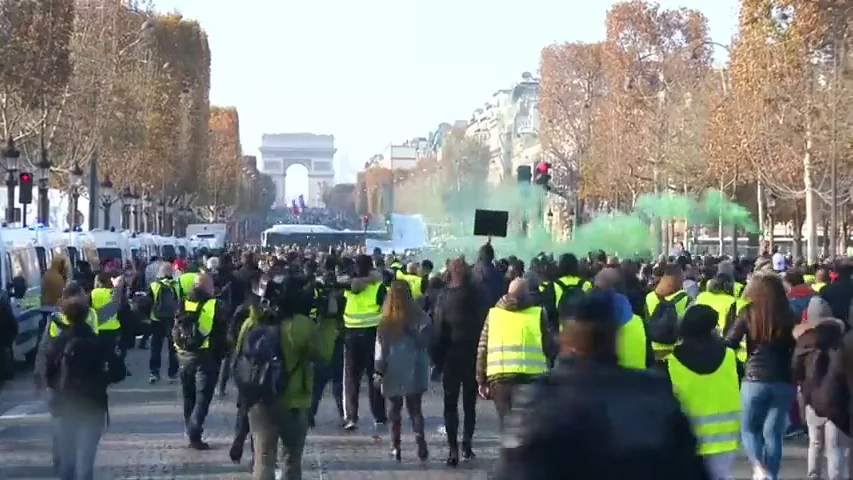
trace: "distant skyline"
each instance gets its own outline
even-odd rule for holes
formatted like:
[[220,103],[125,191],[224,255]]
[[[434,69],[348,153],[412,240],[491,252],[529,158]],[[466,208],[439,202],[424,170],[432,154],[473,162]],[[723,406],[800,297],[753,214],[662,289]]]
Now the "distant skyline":
[[[426,135],[441,123],[468,119],[473,110],[483,104],[495,91],[511,86],[526,70],[537,75],[540,49],[554,42],[576,41],[595,42],[605,37],[605,13],[615,1],[533,0],[495,9],[495,2],[484,0],[453,2],[449,0],[395,0],[284,2],[269,0],[243,0],[237,4],[204,0],[155,0],[155,8],[162,12],[176,11],[199,22],[208,33],[212,56],[211,103],[236,106],[240,115],[241,141],[244,154],[258,156],[262,133],[306,132],[332,134],[336,140],[336,182],[351,182],[370,156],[380,152],[388,144]],[[727,45],[736,31],[738,0],[661,0],[662,8],[690,7],[701,11],[708,17],[713,40]],[[290,171],[287,188],[288,196],[308,193],[306,173]]]

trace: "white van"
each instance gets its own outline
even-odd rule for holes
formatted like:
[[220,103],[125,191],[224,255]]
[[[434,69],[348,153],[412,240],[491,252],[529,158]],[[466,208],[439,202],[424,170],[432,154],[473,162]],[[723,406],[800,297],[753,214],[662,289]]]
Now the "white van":
[[177,239],[172,236],[167,237],[160,237],[160,241],[161,255],[163,259],[171,258],[172,260],[178,256],[178,248]]
[[158,242],[155,241],[155,236],[147,233],[141,233],[136,235],[136,238],[139,242],[140,255],[146,262],[153,256],[158,256],[160,255]]
[[94,244],[97,252],[100,264],[107,260],[119,260],[122,266],[131,259],[129,244],[125,237],[121,233],[100,229],[89,230],[88,235]]
[[40,323],[42,318],[40,309],[41,279],[42,275],[36,250],[36,236],[34,231],[22,228],[11,229],[5,228],[0,228],[0,283],[10,294],[12,279],[16,277],[22,277],[26,284],[26,289],[23,298],[13,299],[13,310],[17,319],[19,332],[13,343],[13,361],[18,362],[31,362],[34,358],[38,340]]

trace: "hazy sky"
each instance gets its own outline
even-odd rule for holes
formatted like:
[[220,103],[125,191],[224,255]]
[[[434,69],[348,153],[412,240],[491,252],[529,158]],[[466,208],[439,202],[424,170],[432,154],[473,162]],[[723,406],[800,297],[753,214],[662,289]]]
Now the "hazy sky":
[[[178,10],[187,17],[197,19],[208,33],[212,55],[212,103],[238,107],[243,152],[257,155],[262,133],[305,132],[334,134],[338,151],[335,163],[338,182],[351,181],[367,159],[389,143],[426,135],[441,122],[466,119],[497,90],[512,85],[524,71],[537,72],[540,48],[553,42],[602,40],[606,11],[613,2],[605,0],[529,0],[521,3],[504,0],[319,0],[295,2],[288,0],[155,0],[158,11]],[[698,8],[709,18],[713,40],[727,44],[736,30],[738,0],[661,0],[661,6]],[[288,197],[295,196],[301,185],[288,183]]]

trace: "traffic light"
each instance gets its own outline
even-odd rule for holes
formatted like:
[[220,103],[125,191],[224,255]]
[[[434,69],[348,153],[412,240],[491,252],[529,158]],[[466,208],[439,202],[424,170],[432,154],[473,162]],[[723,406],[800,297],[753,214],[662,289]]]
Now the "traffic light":
[[551,176],[550,172],[551,168],[551,164],[547,162],[542,162],[537,164],[534,175],[533,179],[533,183],[541,186],[547,190],[550,190],[550,184]]
[[21,172],[19,175],[19,181],[20,185],[19,192],[19,203],[26,205],[32,204],[33,177],[31,173],[27,172]]
[[522,165],[517,168],[517,179],[518,183],[527,184],[531,183],[532,175],[531,167],[528,165]]

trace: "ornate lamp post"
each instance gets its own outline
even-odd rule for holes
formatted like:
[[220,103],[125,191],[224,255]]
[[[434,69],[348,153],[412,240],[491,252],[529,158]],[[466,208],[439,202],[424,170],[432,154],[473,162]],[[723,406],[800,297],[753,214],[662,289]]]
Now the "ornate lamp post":
[[121,212],[122,216],[121,221],[121,227],[124,229],[130,229],[130,222],[131,212],[133,197],[133,193],[130,187],[127,186],[122,189],[120,196],[121,206]]
[[38,196],[37,214],[38,220],[45,226],[49,226],[50,221],[49,216],[49,189],[50,171],[52,167],[52,163],[50,162],[46,148],[43,147],[41,151],[41,158],[37,166]]
[[132,230],[137,233],[140,229],[140,210],[141,198],[139,194],[135,190],[131,190],[132,195],[130,200],[131,204],[132,222]]
[[82,186],[84,172],[78,163],[75,163],[69,174],[69,183],[70,187],[69,196],[70,200],[69,205],[69,227],[72,231],[76,228],[77,224],[78,202]]
[[14,140],[10,137],[7,142],[7,146],[3,153],[6,172],[7,200],[6,223],[12,225],[15,221],[15,190],[18,180],[17,176],[20,153],[15,147]]
[[153,200],[149,192],[145,192],[142,198],[143,214],[143,230],[147,232],[151,230],[152,225],[151,216],[151,209]]
[[110,230],[110,221],[111,207],[115,201],[114,190],[114,185],[107,174],[100,185],[101,192],[100,199],[100,205],[104,211],[104,230]]
[[165,202],[162,198],[157,201],[156,222],[155,221],[156,226],[157,234],[162,235],[165,227]]

